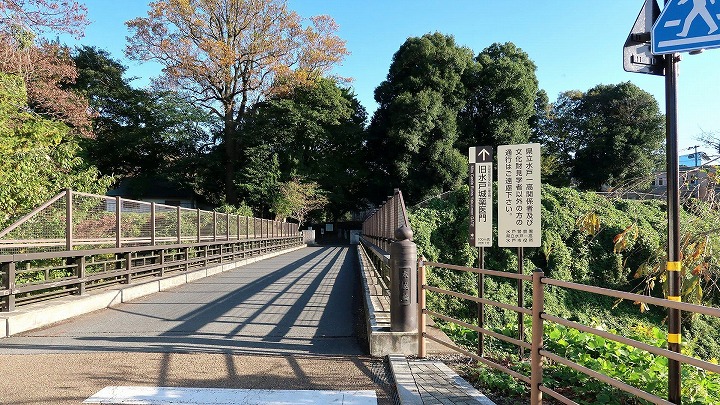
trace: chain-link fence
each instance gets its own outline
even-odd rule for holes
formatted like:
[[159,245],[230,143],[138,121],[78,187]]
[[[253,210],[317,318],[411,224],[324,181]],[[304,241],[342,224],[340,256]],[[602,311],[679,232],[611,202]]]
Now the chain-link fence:
[[0,255],[10,254],[107,248],[130,246],[146,246],[260,238],[271,236],[298,236],[297,224],[196,209],[192,209],[114,197],[89,194],[65,190],[0,233]]

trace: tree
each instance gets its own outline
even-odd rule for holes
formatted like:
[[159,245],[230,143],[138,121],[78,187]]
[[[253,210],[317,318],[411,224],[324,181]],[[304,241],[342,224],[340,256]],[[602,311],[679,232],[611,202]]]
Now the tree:
[[28,212],[34,207],[42,203],[64,188],[70,188],[79,191],[103,194],[113,179],[100,175],[96,167],[88,165],[79,155],[80,149],[76,136],[72,134],[70,127],[60,121],[47,119],[29,110],[27,91],[21,77],[0,72],[0,157],[0,226],[0,230]]
[[35,36],[47,32],[64,32],[72,34],[78,37],[82,37],[85,26],[89,23],[86,18],[86,8],[74,0],[66,0],[59,2],[55,0],[1,0],[0,5],[0,33],[13,35],[19,32],[31,33]]
[[386,80],[375,89],[375,98],[379,105],[370,125],[369,143],[371,156],[377,159],[373,164],[374,174],[384,184],[384,194],[393,187],[400,186],[410,202],[451,189],[462,183],[467,169],[465,155],[456,149],[455,144],[459,137],[458,112],[466,106],[467,95],[463,77],[474,63],[470,49],[456,45],[453,37],[437,33],[408,39],[395,54]]
[[276,220],[283,219],[289,217],[298,220],[298,227],[302,226],[309,213],[315,210],[322,209],[328,202],[323,190],[318,187],[317,183],[304,181],[298,178],[295,178],[287,182],[281,184],[279,191],[279,198],[274,201],[273,210],[276,214]]
[[25,83],[28,99],[28,107],[49,118],[62,120],[77,132],[89,135],[89,120],[87,102],[72,92],[66,91],[64,86],[75,81],[76,73],[67,48],[40,38],[39,34],[50,32],[65,32],[80,36],[87,22],[84,8],[74,1],[57,2],[46,0],[0,0],[0,71],[21,77]]
[[[259,180],[244,174],[258,170],[245,166],[241,172],[244,178],[243,184],[265,183],[273,177],[272,173],[283,172],[282,180],[279,175],[276,181],[286,181],[296,176],[315,182],[326,192],[329,202],[325,209],[330,218],[335,219],[357,207],[364,196],[365,135],[364,128],[366,112],[351,91],[341,87],[332,79],[320,78],[314,82],[296,86],[292,90],[275,95],[255,107],[248,119],[247,132],[258,145],[251,148],[258,157],[248,156],[248,165],[253,163],[266,173]],[[262,188],[266,201],[270,200],[266,183]],[[253,195],[247,192],[244,196],[249,202]],[[277,168],[267,167],[274,161]],[[262,191],[256,188],[252,192]]]
[[476,57],[477,64],[467,72],[465,79],[468,93],[468,102],[461,113],[464,126],[458,145],[461,151],[466,151],[468,147],[479,145],[493,145],[527,143],[531,133],[531,123],[536,114],[535,104],[538,96],[538,81],[535,74],[536,66],[526,53],[510,42],[502,44],[496,43],[485,49]]
[[598,85],[584,94],[581,101],[571,110],[575,112],[574,122],[577,128],[569,126],[569,130],[577,131],[577,150],[573,160],[572,175],[581,188],[597,190],[603,185],[614,186],[619,185],[628,180],[650,175],[658,166],[663,157],[664,119],[653,96],[629,82],[613,85]]
[[203,179],[199,178],[201,159],[206,158],[213,143],[210,132],[213,126],[212,117],[203,110],[188,103],[172,92],[133,89],[124,75],[126,68],[114,59],[105,51],[90,47],[83,47],[75,50],[73,58],[78,70],[78,79],[70,87],[87,98],[94,113],[92,124],[95,137],[85,142],[87,154],[103,173],[116,175],[120,179],[139,176],[162,177],[201,190]]
[[159,0],[151,3],[147,17],[130,20],[127,24],[132,33],[127,50],[127,56],[140,60],[155,60],[164,66],[161,83],[178,89],[220,118],[222,125],[221,137],[225,154],[225,188],[228,203],[238,203],[235,180],[244,141],[241,136],[248,108],[267,97],[279,78],[293,78],[285,83],[317,78],[327,72],[347,54],[343,40],[335,35],[337,27],[332,18],[325,16],[312,17],[306,26],[297,13],[288,10],[286,0],[185,0],[181,1]]
[[583,132],[580,118],[578,114],[579,108],[584,96],[582,92],[574,90],[564,92],[559,95],[556,101],[549,106],[546,117],[538,123],[536,140],[543,144],[543,164],[546,168],[550,163],[553,167],[544,175],[544,181],[555,186],[563,187],[571,185],[575,155],[583,142]]

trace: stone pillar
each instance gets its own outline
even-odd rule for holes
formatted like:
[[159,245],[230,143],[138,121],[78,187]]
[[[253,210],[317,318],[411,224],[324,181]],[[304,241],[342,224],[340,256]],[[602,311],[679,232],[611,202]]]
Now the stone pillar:
[[413,233],[411,229],[405,226],[395,229],[395,241],[390,245],[390,260],[391,276],[390,297],[391,332],[405,332],[417,330],[417,250],[416,245],[412,240]]

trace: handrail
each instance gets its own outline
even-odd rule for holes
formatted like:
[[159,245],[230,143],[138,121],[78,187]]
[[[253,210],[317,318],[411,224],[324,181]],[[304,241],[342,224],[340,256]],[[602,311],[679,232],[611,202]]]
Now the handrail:
[[67,189],[33,210],[4,230],[0,231],[0,254],[70,250],[86,250],[91,246],[102,248],[114,247],[119,248],[131,244],[154,245],[158,243],[191,241],[244,240],[280,236],[299,236],[297,224],[212,211],[208,211],[114,197],[84,193]]
[[[418,302],[419,326],[418,357],[426,357],[425,340],[429,339],[474,359],[490,367],[512,376],[530,385],[531,389],[530,404],[541,405],[543,392],[564,404],[577,404],[574,401],[542,384],[543,364],[543,357],[603,382],[632,395],[657,404],[671,404],[671,402],[641,389],[581,365],[544,349],[542,332],[544,321],[552,322],[633,347],[646,352],[715,373],[720,373],[720,365],[715,364],[631,339],[548,314],[544,313],[544,285],[553,286],[624,299],[630,299],[647,303],[716,317],[720,317],[720,309],[685,303],[553,279],[544,276],[542,271],[536,270],[531,276],[431,262],[422,260],[418,260]],[[530,310],[428,285],[426,281],[426,266],[480,274],[484,274],[526,281],[531,280],[533,285],[533,308]],[[531,315],[533,332],[531,343],[511,338],[428,309],[426,305],[426,295],[428,291],[507,309]],[[486,336],[490,336],[518,346],[530,349],[531,374],[529,378],[506,367],[456,345],[444,342],[427,334],[425,328],[427,315],[466,327]]]
[[[162,278],[191,270],[209,267],[210,264],[232,263],[249,258],[302,245],[302,237],[297,236],[271,236],[253,239],[213,241],[185,244],[162,245],[52,252],[26,253],[0,256],[0,297],[1,311],[6,312],[13,311],[15,307],[68,295],[84,294],[86,290],[102,288],[114,284],[123,284],[139,278],[156,277]],[[23,275],[36,275],[41,280],[23,282]]]

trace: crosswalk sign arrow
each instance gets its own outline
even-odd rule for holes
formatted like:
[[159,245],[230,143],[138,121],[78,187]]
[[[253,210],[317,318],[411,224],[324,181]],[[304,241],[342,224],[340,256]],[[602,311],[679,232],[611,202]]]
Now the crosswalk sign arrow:
[[658,55],[679,52],[687,52],[720,47],[720,0],[669,0],[653,27],[651,35],[652,53]]

